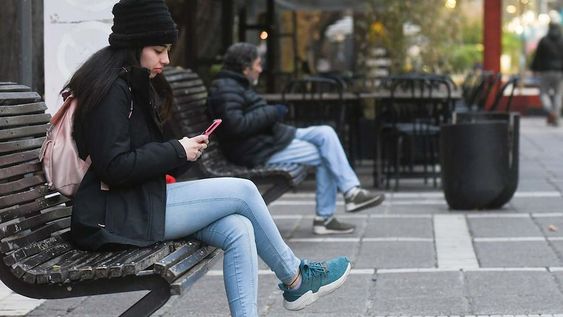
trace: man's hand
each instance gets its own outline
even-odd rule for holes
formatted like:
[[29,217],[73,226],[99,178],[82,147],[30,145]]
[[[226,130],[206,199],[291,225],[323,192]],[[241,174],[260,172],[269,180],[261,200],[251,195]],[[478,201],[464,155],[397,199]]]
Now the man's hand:
[[276,107],[278,119],[280,121],[283,119],[288,112],[288,108],[286,105],[280,104],[275,104],[274,106]]
[[185,137],[179,140],[180,143],[183,147],[185,151],[186,155],[188,161],[195,161],[201,156],[203,151],[207,148],[209,141],[207,135],[198,135],[191,138]]

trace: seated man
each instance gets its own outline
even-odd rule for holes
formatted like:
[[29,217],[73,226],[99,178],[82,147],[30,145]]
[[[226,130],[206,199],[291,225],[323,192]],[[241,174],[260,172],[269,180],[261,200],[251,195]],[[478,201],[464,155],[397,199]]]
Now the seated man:
[[214,118],[221,118],[223,122],[221,128],[216,131],[221,149],[228,159],[238,164],[251,167],[262,164],[287,163],[297,163],[316,167],[316,216],[313,225],[313,233],[318,234],[351,233],[355,230],[355,225],[339,222],[334,216],[336,209],[336,195],[338,190],[344,194],[346,212],[356,212],[369,207],[381,204],[384,199],[384,194],[369,191],[361,187],[357,176],[351,167],[336,133],[330,126],[313,126],[305,128],[297,128],[280,123],[287,112],[287,107],[283,105],[270,105],[251,88],[257,83],[262,69],[261,60],[256,46],[248,43],[238,43],[231,46],[225,54],[223,67],[214,80],[209,90],[208,105],[209,114]]

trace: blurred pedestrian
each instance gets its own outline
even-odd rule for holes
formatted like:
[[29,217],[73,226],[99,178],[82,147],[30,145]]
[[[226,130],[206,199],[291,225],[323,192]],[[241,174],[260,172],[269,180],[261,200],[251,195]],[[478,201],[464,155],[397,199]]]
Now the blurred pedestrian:
[[543,107],[548,112],[547,123],[554,126],[558,126],[560,117],[561,116],[563,71],[563,38],[561,34],[561,29],[559,24],[553,23],[549,23],[548,32],[539,42],[537,48],[533,61],[531,65],[531,69],[536,72],[540,80],[540,96]]

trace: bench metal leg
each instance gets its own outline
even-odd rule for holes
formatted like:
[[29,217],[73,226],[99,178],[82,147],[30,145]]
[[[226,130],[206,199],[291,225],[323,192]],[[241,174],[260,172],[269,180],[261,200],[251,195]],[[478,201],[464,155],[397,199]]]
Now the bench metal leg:
[[267,190],[263,193],[262,194],[263,198],[267,205],[276,200],[285,193],[291,189],[291,186],[288,185],[287,182],[276,182]]
[[129,317],[150,316],[157,310],[165,304],[169,299],[171,295],[170,290],[170,286],[167,282],[162,282],[158,287],[154,288],[146,295],[138,301],[132,306],[127,309],[124,313],[119,316],[123,317]]

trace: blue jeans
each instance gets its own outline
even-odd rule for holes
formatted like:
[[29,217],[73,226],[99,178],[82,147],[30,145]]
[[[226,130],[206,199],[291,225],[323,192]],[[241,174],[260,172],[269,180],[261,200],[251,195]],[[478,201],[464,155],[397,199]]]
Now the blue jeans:
[[167,185],[167,197],[165,231],[165,239],[169,240],[181,238],[190,235],[210,245],[224,249],[224,280],[230,311],[233,316],[257,316],[258,254],[282,282],[289,283],[297,273],[300,261],[283,240],[256,186],[250,180],[234,178],[213,178],[171,184]]
[[360,184],[357,176],[351,167],[338,137],[333,128],[325,125],[297,129],[294,140],[284,149],[274,154],[267,162],[267,164],[282,163],[297,163],[316,167],[316,212],[318,216],[325,218],[332,216],[336,210],[336,195],[338,190],[343,193]]

